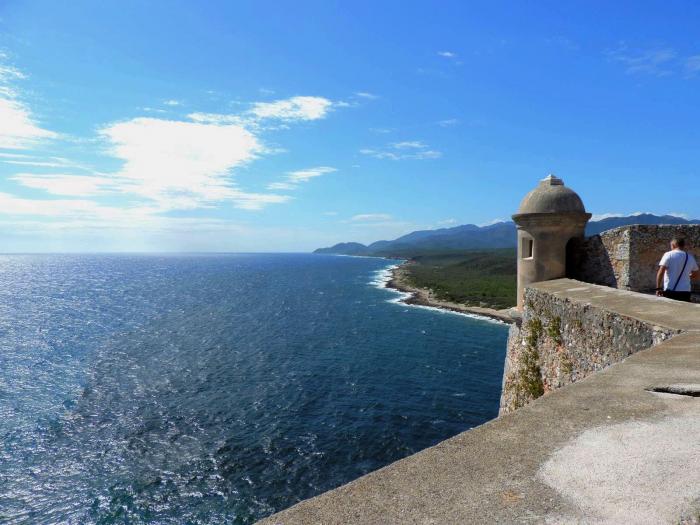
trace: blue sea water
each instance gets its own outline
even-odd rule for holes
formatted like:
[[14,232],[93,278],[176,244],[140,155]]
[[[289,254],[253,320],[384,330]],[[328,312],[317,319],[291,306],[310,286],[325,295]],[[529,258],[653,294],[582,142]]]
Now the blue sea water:
[[214,255],[0,255],[0,522],[13,524],[86,523],[248,523],[355,478],[497,416],[507,330],[504,325],[397,303],[397,293],[381,287],[382,271],[392,262],[379,259],[307,255],[218,254]]

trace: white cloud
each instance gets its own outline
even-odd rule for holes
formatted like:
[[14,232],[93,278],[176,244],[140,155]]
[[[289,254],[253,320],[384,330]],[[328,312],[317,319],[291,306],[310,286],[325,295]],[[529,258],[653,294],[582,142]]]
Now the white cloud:
[[[21,71],[11,66],[4,64],[0,64],[0,81],[5,82],[18,79],[25,79],[26,77]],[[0,60],[4,57],[0,56]]]
[[56,156],[40,157],[25,154],[5,153],[0,153],[0,163],[16,166],[38,168],[50,168],[75,169],[93,172],[91,168],[71,161],[65,158]]
[[34,145],[43,140],[58,138],[58,134],[52,131],[42,128],[33,117],[28,106],[19,100],[5,96],[0,95],[0,148],[15,149],[26,149]]
[[[234,181],[235,171],[268,151],[254,133],[239,123],[230,124],[208,117],[195,117],[194,122],[141,117],[109,125],[100,130],[100,134],[107,143],[109,153],[125,163],[117,172],[106,174],[77,175],[62,173],[36,175],[28,173],[17,174],[12,180],[26,187],[43,190],[55,195],[88,197],[115,193],[131,195],[151,203],[152,207],[160,212],[211,207],[215,204],[227,201],[242,209],[256,210],[270,204],[288,202],[292,197],[275,193],[254,193],[242,191]],[[333,167],[321,166],[287,173],[285,180],[268,185],[267,190],[293,190],[299,184],[335,171]],[[63,166],[62,162],[45,162],[12,158],[4,162],[27,163],[49,167]]]
[[[221,125],[149,118],[137,118],[107,126],[99,132],[107,143],[109,153],[124,162],[122,168],[114,173],[79,176],[65,173],[43,174],[20,173],[12,177],[14,181],[26,187],[43,190],[54,195],[90,197],[112,193],[132,195],[148,202],[152,212],[210,207],[214,203],[229,201],[241,209],[256,210],[268,204],[290,201],[290,196],[274,194],[251,193],[243,191],[234,184],[232,171],[254,159],[265,150],[255,135],[239,125]],[[10,159],[4,162],[20,163],[44,167],[66,167],[67,160],[53,156],[54,162]],[[71,204],[70,209],[81,211],[72,204],[79,201],[65,201]],[[20,208],[26,205],[18,200]]]
[[230,196],[230,199],[235,202],[236,207],[247,210],[261,210],[265,205],[283,203],[292,200],[292,197],[286,195],[270,194],[251,193],[239,191],[233,191]]
[[196,122],[221,125],[226,124],[237,124],[242,125],[246,122],[241,116],[233,114],[224,114],[208,113],[194,112],[187,115],[189,119]]
[[[252,108],[243,114],[226,114],[195,112],[186,115],[189,119],[196,122],[221,125],[226,124],[236,124],[250,128],[259,127],[259,121],[267,119],[285,122],[318,120],[325,118],[333,106],[340,107],[344,104],[340,102],[333,102],[325,97],[298,96],[287,99],[283,99],[271,102],[254,102]],[[286,127],[284,123],[278,126]]]
[[36,217],[85,219],[105,221],[143,219],[153,212],[151,208],[143,207],[124,208],[100,205],[91,200],[77,199],[27,199],[0,192],[0,208],[4,215],[17,216],[23,216],[27,215]]
[[169,106],[178,106],[182,104],[182,102],[174,99],[163,100],[163,104]]
[[[24,199],[5,193],[0,193],[0,208],[4,217],[0,218],[0,229],[9,232],[21,231],[35,235],[51,237],[52,232],[67,232],[73,235],[83,235],[87,232],[113,231],[118,236],[129,233],[138,236],[169,232],[180,235],[190,232],[209,232],[254,233],[250,229],[236,224],[231,221],[206,217],[175,217],[159,215],[159,208],[144,206],[121,207],[101,205],[86,199]],[[149,237],[144,249],[152,249]],[[197,238],[191,238],[185,246],[189,246]],[[132,245],[126,244],[123,249],[133,249]],[[217,236],[217,244],[222,240]],[[210,242],[207,249],[212,249]]]
[[451,51],[439,51],[437,54],[442,57],[449,58],[457,58],[458,55],[455,53]]
[[251,114],[261,119],[277,119],[286,121],[297,120],[312,120],[323,119],[331,109],[332,103],[330,100],[323,97],[307,96],[297,96],[292,98],[269,102],[261,102],[255,103],[250,111]]
[[[45,129],[37,122],[28,105],[22,98],[14,82],[27,78],[21,71],[9,65],[0,62],[0,148],[15,149],[26,149],[35,145],[41,141],[58,138],[58,133]],[[4,60],[6,55],[0,54],[0,60]]]
[[426,145],[420,141],[404,141],[402,142],[391,143],[391,146],[396,149],[425,149]]
[[61,167],[62,164],[55,162],[44,161],[34,160],[2,160],[3,163],[7,164],[24,166],[41,167]]
[[286,182],[276,182],[268,184],[267,189],[270,190],[292,190],[296,189],[297,186],[294,184]]
[[27,173],[18,173],[10,179],[26,187],[43,190],[53,195],[68,196],[76,196],[87,197],[100,195],[118,190],[118,185],[115,185],[114,180],[108,177],[90,176],[82,176],[67,174],[58,174],[42,175]]
[[65,167],[65,163],[54,161],[30,160],[4,160],[3,163],[7,164],[24,166],[39,167],[49,167],[54,168]]
[[453,218],[449,218],[438,222],[437,224],[441,226],[448,226],[452,225],[457,224],[458,221],[457,220]]
[[675,72],[676,66],[677,53],[673,49],[666,47],[661,47],[644,50],[630,50],[627,45],[623,43],[617,48],[606,53],[609,58],[613,61],[621,63],[625,68],[626,74],[645,74],[655,76],[668,76]]
[[142,107],[141,110],[151,113],[155,113],[164,114],[169,112],[164,109],[160,108],[158,108],[146,107]]
[[291,182],[307,182],[311,179],[319,176],[337,171],[335,168],[330,167],[326,166],[321,166],[323,167],[318,167],[302,170],[290,172],[288,174],[288,180]]
[[232,171],[250,162],[265,150],[255,135],[239,124],[218,124],[146,118],[138,118],[110,125],[99,132],[109,143],[111,155],[124,161],[122,169],[113,175],[122,191],[156,201],[163,211],[174,209],[190,209],[209,206],[214,202],[231,201],[237,207],[245,209],[259,209],[267,204],[286,202],[291,197],[274,194],[247,193],[237,188],[232,179]]
[[369,131],[380,134],[388,134],[392,132],[394,130],[390,128],[369,128]]
[[[100,173],[60,157],[39,157],[16,152],[0,153],[0,162],[17,166],[43,168],[58,168],[55,173],[17,173],[9,179],[23,187],[42,191],[61,198],[47,199],[22,198],[6,193],[0,193],[0,214],[7,216],[31,216],[24,221],[60,220],[65,224],[102,227],[111,222],[134,225],[152,225],[173,219],[162,214],[169,211],[211,208],[227,202],[240,209],[257,210],[271,204],[287,202],[292,196],[275,193],[243,191],[235,181],[236,173],[255,159],[276,151],[264,146],[258,136],[262,129],[258,123],[261,119],[276,119],[284,121],[320,119],[326,115],[333,103],[323,97],[294,97],[274,102],[254,104],[252,109],[242,115],[193,113],[185,120],[154,117],[138,117],[106,125],[99,130],[99,138],[104,144],[106,153],[123,162],[121,167],[108,173]],[[41,128],[33,121],[28,109],[17,99],[3,96],[10,91],[0,91],[0,147],[25,148],[40,140],[59,137],[56,133]],[[290,190],[305,182],[336,170],[326,165],[287,173],[284,181],[268,185],[270,190]],[[102,198],[120,196],[119,204],[110,204]],[[66,168],[86,170],[86,175],[71,173]],[[164,104],[170,106],[180,105],[179,101],[165,99]],[[0,74],[20,78],[5,68]]]
[[15,153],[0,153],[0,159],[31,159],[32,157],[31,155]]
[[477,226],[482,227],[484,227],[489,226],[508,221],[508,219],[502,218],[495,218],[490,221],[478,224]]
[[308,182],[312,179],[330,173],[337,172],[336,168],[325,166],[303,169],[286,173],[285,181],[281,182],[275,182],[268,185],[266,189],[275,190],[291,190],[296,189],[298,184]]
[[421,141],[403,141],[390,144],[382,149],[366,148],[360,149],[361,154],[373,157],[379,159],[384,159],[397,161],[400,160],[424,160],[441,158],[442,154],[440,151],[434,150]]
[[438,125],[442,127],[449,127],[457,125],[459,122],[459,120],[455,118],[452,118],[443,120],[437,122]]
[[356,91],[355,96],[362,98],[364,98],[370,100],[374,100],[379,98],[379,96],[368,92],[357,92]]
[[369,214],[361,214],[355,215],[349,219],[353,222],[371,222],[388,221],[392,220],[392,216],[388,214],[378,213],[371,213]]

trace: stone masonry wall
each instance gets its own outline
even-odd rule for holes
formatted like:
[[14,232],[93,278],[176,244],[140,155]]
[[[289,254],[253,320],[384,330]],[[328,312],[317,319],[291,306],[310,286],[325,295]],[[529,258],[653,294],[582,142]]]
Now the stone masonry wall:
[[527,288],[525,294],[525,305],[521,326],[512,325],[510,329],[500,405],[500,414],[508,413],[553,390],[582,379],[595,372],[622,360],[633,353],[659,343],[678,332],[649,324],[583,303],[573,302],[533,288]]
[[[688,247],[688,251],[696,256],[700,255],[700,225],[634,225],[616,228],[584,239],[573,239],[567,249],[567,277],[595,284],[599,284],[632,291],[647,292],[654,290],[658,263],[663,253],[669,250],[669,242],[675,236],[685,237]],[[700,284],[694,283],[694,291],[700,291]]]
[[[700,254],[700,225],[665,226],[661,225],[637,225],[630,227],[630,253],[628,289],[636,291],[649,291],[654,289],[656,285],[656,273],[658,269],[658,263],[663,253],[670,249],[669,242],[675,236],[685,237],[688,252],[695,255],[696,260]],[[700,286],[695,282],[693,289],[700,292]]]
[[567,247],[567,277],[594,284],[598,284],[618,288],[624,288],[628,280],[630,232],[627,227],[613,229],[584,239],[572,239]]

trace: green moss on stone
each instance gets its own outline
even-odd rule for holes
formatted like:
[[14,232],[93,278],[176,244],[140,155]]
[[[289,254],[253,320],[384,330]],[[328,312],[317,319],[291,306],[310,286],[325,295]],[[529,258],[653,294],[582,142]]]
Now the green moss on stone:
[[540,319],[535,317],[528,321],[526,328],[528,332],[526,339],[527,346],[536,348],[538,342],[541,335],[543,331],[543,327],[542,323]]
[[544,392],[544,386],[541,374],[541,369],[539,362],[538,342],[543,333],[543,326],[542,322],[539,318],[534,317],[527,322],[526,326],[527,334],[525,338],[526,347],[521,355],[515,388],[516,392],[516,404],[518,407],[524,405],[528,400],[540,397]]
[[562,343],[561,326],[561,317],[557,316],[551,319],[549,324],[547,328],[547,332],[550,338],[558,345]]
[[573,370],[573,364],[571,360],[567,354],[563,354],[561,358],[561,361],[560,368],[563,374],[570,376]]
[[523,354],[521,364],[519,371],[519,377],[518,386],[521,392],[525,394],[530,398],[535,399],[543,395],[544,391],[544,387],[541,375],[541,369],[539,365],[539,354],[535,348],[528,348]]

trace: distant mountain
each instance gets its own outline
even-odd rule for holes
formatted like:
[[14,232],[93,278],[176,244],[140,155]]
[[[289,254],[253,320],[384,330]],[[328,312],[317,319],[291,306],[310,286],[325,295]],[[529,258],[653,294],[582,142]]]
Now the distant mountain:
[[[485,249],[512,248],[516,246],[516,230],[514,222],[508,221],[482,227],[470,224],[448,228],[415,231],[391,241],[384,240],[373,243],[368,246],[356,242],[341,243],[331,247],[316,249],[314,253],[385,256],[410,256],[418,253],[459,251]],[[589,222],[586,228],[586,235],[590,236],[616,227],[634,224],[700,224],[700,220],[689,220],[669,215],[658,216],[650,214],[641,214],[625,217],[612,217]]]
[[345,243],[340,243],[328,248],[320,248],[314,251],[314,253],[336,254],[349,255],[362,255],[367,253],[368,247],[360,243],[352,242],[347,242]]
[[586,235],[588,236],[597,234],[610,229],[633,224],[655,225],[656,224],[700,224],[700,220],[687,220],[680,217],[669,215],[658,216],[651,214],[640,214],[624,217],[612,217],[603,219],[596,221],[590,221],[586,228]]

